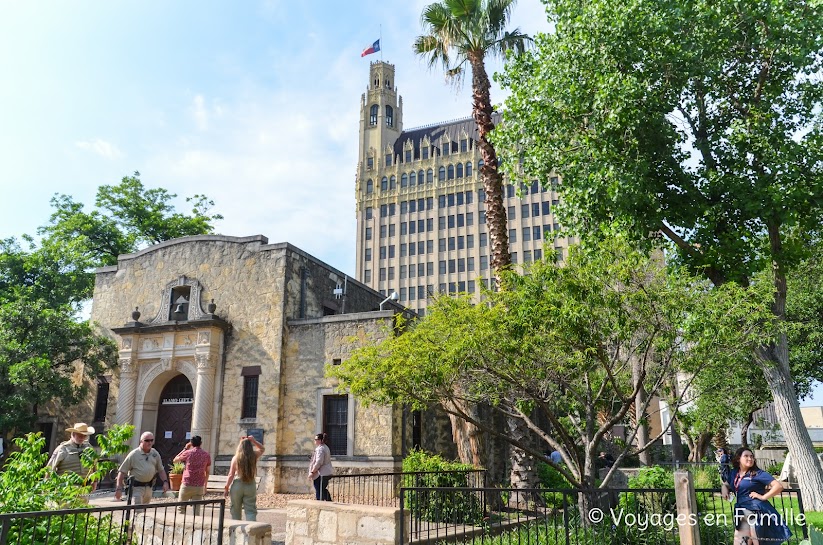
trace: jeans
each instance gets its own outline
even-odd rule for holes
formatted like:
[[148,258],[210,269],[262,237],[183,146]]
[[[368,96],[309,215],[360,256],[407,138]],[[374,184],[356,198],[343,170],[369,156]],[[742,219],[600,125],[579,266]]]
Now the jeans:
[[257,484],[254,479],[250,482],[242,482],[239,478],[235,478],[232,482],[229,492],[231,503],[230,511],[232,519],[241,520],[241,508],[245,511],[246,521],[256,521],[257,508],[256,503]]
[[331,495],[328,490],[328,484],[332,476],[318,476],[313,482],[316,494],[316,500],[332,501]]

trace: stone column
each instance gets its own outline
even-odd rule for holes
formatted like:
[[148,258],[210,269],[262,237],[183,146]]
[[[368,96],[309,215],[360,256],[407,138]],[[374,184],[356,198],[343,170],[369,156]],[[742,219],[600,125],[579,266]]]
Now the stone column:
[[131,357],[123,357],[119,359],[120,373],[120,378],[115,423],[120,425],[133,424],[134,418],[137,382],[137,369]]
[[201,435],[204,446],[209,445],[212,434],[212,422],[213,402],[215,390],[215,375],[216,371],[215,358],[208,354],[195,354],[195,360],[197,367],[197,377],[192,422],[192,435]]

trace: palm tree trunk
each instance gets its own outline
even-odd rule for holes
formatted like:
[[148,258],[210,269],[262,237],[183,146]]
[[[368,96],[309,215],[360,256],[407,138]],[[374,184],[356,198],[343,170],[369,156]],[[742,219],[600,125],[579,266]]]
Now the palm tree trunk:
[[490,82],[486,71],[482,52],[468,54],[472,70],[472,114],[478,129],[477,143],[484,163],[479,172],[485,193],[486,219],[492,255],[491,263],[496,275],[511,264],[508,240],[507,219],[503,196],[503,178],[498,166],[497,154],[488,137],[495,127],[492,116],[493,110],[490,97]]

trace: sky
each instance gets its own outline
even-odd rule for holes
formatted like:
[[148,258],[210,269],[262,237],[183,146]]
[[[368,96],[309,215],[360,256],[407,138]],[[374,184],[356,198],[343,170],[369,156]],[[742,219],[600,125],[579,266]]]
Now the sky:
[[[216,203],[212,211],[225,217],[214,225],[217,233],[234,236],[265,235],[271,243],[289,242],[348,274],[355,273],[355,206],[354,191],[361,95],[367,88],[370,61],[384,60],[396,66],[396,84],[403,99],[404,128],[470,116],[470,85],[456,89],[412,53],[412,42],[421,32],[419,17],[427,0],[334,2],[174,0],[58,2],[51,3],[0,1],[0,238],[32,234],[49,220],[51,196],[66,193],[90,209],[98,186],[112,185],[138,170],[145,187],[162,187],[179,196],[175,204],[186,212],[185,197],[203,193]],[[510,25],[532,35],[549,29],[540,0],[519,0]],[[379,38],[382,51],[362,58],[359,53]],[[494,85],[492,100],[500,104],[506,96]],[[488,72],[500,71],[501,63],[489,61]],[[823,388],[818,388],[816,398],[823,401]]]

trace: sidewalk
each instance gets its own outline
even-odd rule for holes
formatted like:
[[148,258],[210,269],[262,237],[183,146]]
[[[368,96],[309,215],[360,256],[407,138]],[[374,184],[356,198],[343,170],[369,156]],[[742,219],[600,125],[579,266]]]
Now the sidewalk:
[[[271,525],[272,537],[272,545],[281,545],[285,544],[287,512],[286,508],[258,508],[257,522]],[[125,498],[120,500],[115,500],[113,491],[105,493],[93,494],[89,499],[89,505],[99,507],[121,507],[126,505]],[[164,503],[171,503],[176,500],[169,498],[162,498],[155,490],[155,498],[151,505],[156,505]],[[224,523],[233,522],[229,514],[227,505]]]

